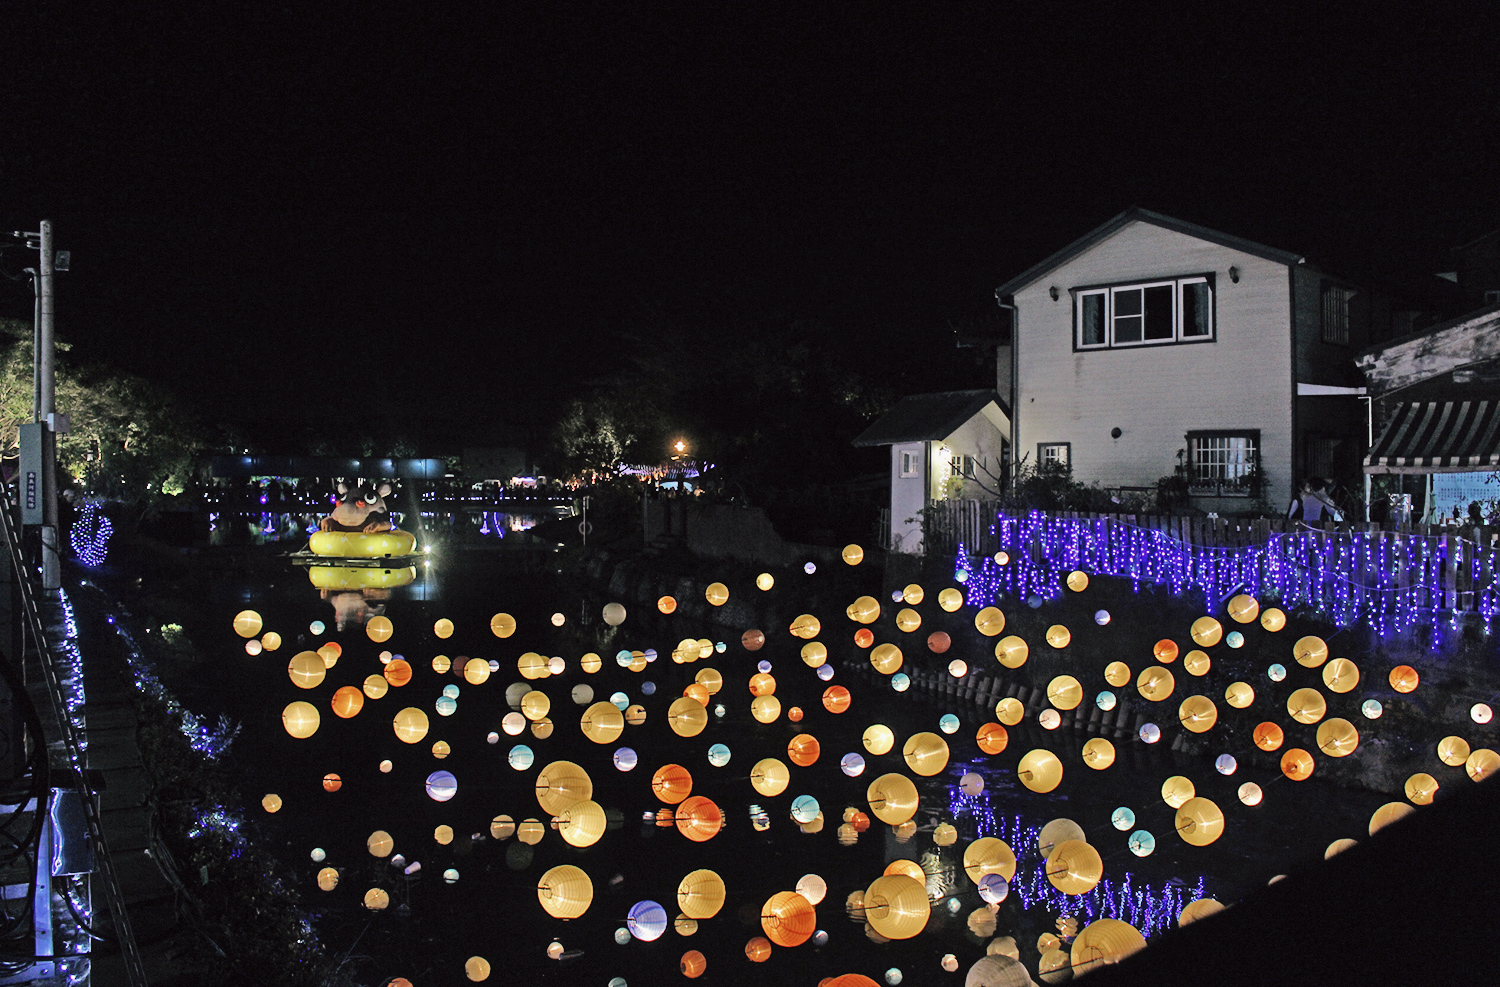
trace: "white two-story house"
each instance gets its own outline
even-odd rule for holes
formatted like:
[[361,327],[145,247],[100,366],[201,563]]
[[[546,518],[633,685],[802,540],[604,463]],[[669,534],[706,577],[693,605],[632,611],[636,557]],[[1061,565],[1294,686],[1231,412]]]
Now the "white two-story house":
[[1132,208],[997,288],[997,300],[1013,315],[1010,359],[1002,347],[997,390],[1011,397],[1012,448],[1018,460],[1069,464],[1076,479],[1110,488],[1149,490],[1181,464],[1190,482],[1193,506],[1222,513],[1243,509],[1259,498],[1284,508],[1298,479],[1313,474],[1353,484],[1366,446],[1366,410],[1354,391],[1362,382],[1351,359],[1369,340],[1370,308],[1364,290],[1314,269],[1300,256],[1141,209]]

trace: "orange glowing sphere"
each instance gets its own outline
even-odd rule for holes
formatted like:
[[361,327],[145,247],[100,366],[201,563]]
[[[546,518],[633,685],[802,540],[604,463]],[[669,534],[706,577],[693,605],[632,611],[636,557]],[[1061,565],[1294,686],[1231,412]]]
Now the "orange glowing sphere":
[[342,786],[342,778],[336,773],[327,773],[322,780],[322,785],[325,791],[330,792],[337,792]]

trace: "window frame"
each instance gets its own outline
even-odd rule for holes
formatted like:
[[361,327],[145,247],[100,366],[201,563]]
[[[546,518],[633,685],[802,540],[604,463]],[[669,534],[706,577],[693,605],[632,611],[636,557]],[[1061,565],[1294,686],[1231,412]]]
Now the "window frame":
[[[1347,347],[1351,346],[1353,323],[1352,301],[1361,293],[1358,289],[1332,279],[1325,278],[1321,282],[1319,297],[1320,303],[1320,341],[1326,344]],[[1330,323],[1330,301],[1336,292],[1337,298],[1336,309],[1342,318],[1336,320],[1342,324],[1334,327]],[[1341,329],[1341,334],[1332,333],[1336,329]]]
[[1071,441],[1066,442],[1038,442],[1037,447],[1037,458],[1036,462],[1038,470],[1045,466],[1045,450],[1059,448],[1063,450],[1064,456],[1061,463],[1071,471]]
[[921,454],[919,450],[899,450],[900,462],[898,473],[898,478],[904,479],[909,478],[919,478],[921,474]]
[[[1190,496],[1203,497],[1255,498],[1261,494],[1261,465],[1263,453],[1260,428],[1192,430],[1185,434],[1189,489]],[[1196,474],[1198,463],[1194,453],[1194,440],[1236,438],[1250,440],[1254,459],[1249,465],[1250,482],[1243,485],[1232,485],[1223,478],[1213,481],[1211,491],[1208,484],[1200,482]]]
[[[1202,272],[1144,280],[1079,286],[1069,289],[1073,311],[1073,350],[1077,352],[1217,342],[1217,299],[1215,272]],[[1146,323],[1145,289],[1172,286],[1171,338],[1145,339]],[[1187,335],[1183,322],[1185,287],[1200,283],[1206,285],[1208,294],[1208,333]],[[1105,339],[1100,343],[1083,342],[1085,300],[1088,296],[1103,298],[1102,319]],[[1142,300],[1141,313],[1137,316],[1117,316],[1115,300],[1120,293],[1139,290]],[[1122,318],[1139,318],[1142,338],[1138,340],[1116,341],[1117,320]]]

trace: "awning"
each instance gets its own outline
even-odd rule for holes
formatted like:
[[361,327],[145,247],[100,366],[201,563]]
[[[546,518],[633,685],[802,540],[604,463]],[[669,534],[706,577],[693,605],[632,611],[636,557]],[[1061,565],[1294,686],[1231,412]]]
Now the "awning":
[[1368,473],[1403,473],[1416,474],[1500,469],[1500,400],[1476,400],[1440,402],[1409,402],[1401,405],[1365,459],[1364,471]]

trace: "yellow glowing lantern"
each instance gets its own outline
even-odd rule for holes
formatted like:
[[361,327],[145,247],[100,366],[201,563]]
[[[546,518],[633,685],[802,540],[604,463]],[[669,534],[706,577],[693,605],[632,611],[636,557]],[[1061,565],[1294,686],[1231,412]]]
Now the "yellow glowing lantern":
[[871,812],[879,821],[888,825],[898,825],[909,820],[915,815],[919,802],[919,796],[914,783],[907,777],[898,773],[890,773],[874,779],[868,786],[866,796]]
[[793,620],[788,631],[795,637],[805,640],[809,640],[817,636],[821,629],[821,624],[817,617],[810,614],[801,614]]
[[1300,665],[1310,668],[1321,667],[1328,658],[1328,647],[1325,641],[1319,637],[1310,635],[1299,639],[1293,646],[1293,657]]
[[600,671],[602,667],[602,658],[596,653],[590,652],[584,654],[580,659],[580,666],[583,671],[588,674],[594,674]]
[[966,848],[963,855],[963,866],[968,877],[977,885],[988,874],[999,874],[1008,881],[1014,878],[1017,867],[1016,857],[1011,848],[1002,840],[992,837],[982,837],[971,842]]
[[702,685],[711,695],[717,694],[723,686],[723,674],[716,669],[709,667],[700,669],[695,676],[695,682]]
[[862,742],[868,752],[878,756],[888,753],[894,748],[895,734],[888,726],[881,724],[873,724],[864,731],[862,737]]
[[999,722],[1006,726],[1015,726],[1021,723],[1025,718],[1026,712],[1024,704],[1014,697],[1007,697],[998,701],[995,708],[996,717]]
[[1431,804],[1440,785],[1431,774],[1419,772],[1411,775],[1406,781],[1404,787],[1405,794],[1408,800],[1417,805],[1424,805]]
[[379,888],[370,888],[363,897],[363,906],[372,911],[381,911],[389,906],[389,893]]
[[1183,669],[1193,676],[1200,677],[1207,674],[1211,667],[1211,660],[1208,654],[1201,650],[1194,649],[1188,652],[1183,658]]
[[769,573],[763,572],[757,575],[755,582],[758,589],[764,592],[773,589],[775,582],[774,577]]
[[548,677],[550,673],[547,658],[535,652],[524,652],[517,660],[517,668],[522,677],[528,680],[534,680]]
[[1359,734],[1357,728],[1347,719],[1335,717],[1328,719],[1319,725],[1316,736],[1318,747],[1324,753],[1332,757],[1343,757],[1352,753],[1359,745]]
[[689,697],[681,697],[673,701],[668,710],[668,724],[676,735],[684,737],[693,737],[701,733],[707,725],[708,715],[704,705]]
[[773,695],[763,695],[755,698],[750,705],[753,718],[759,723],[768,724],[778,719],[781,714],[781,702]]
[[1070,956],[1070,967],[1075,978],[1105,965],[1117,963],[1146,947],[1145,937],[1132,926],[1118,919],[1101,918],[1089,923],[1077,936],[1072,945]]
[[388,692],[390,685],[382,675],[371,674],[363,681],[363,691],[365,695],[372,699],[382,698]]
[[916,606],[920,604],[925,597],[925,593],[922,587],[918,584],[909,584],[902,590],[902,601],[911,606]]
[[375,830],[367,838],[367,850],[373,857],[382,858],[389,857],[394,848],[394,841],[390,834],[383,830]]
[[921,732],[911,735],[903,746],[903,757],[909,769],[919,775],[930,777],[940,773],[948,764],[950,753],[947,743],[941,736],[930,732]]
[[1226,687],[1225,700],[1231,707],[1241,709],[1249,707],[1254,701],[1254,689],[1247,683],[1237,680]]
[[955,612],[963,606],[964,600],[963,594],[957,589],[949,587],[940,591],[938,595],[938,601],[940,608],[947,612]]
[[1203,616],[1194,621],[1190,629],[1190,635],[1193,641],[1202,648],[1211,647],[1219,643],[1223,636],[1223,627],[1218,620],[1210,616]]
[[1051,884],[1066,895],[1079,895],[1089,893],[1103,877],[1103,862],[1097,850],[1085,841],[1074,838],[1057,844],[1047,858],[1044,868],[1045,875]]
[[440,675],[448,673],[452,667],[451,659],[444,655],[437,655],[432,659],[431,666],[434,672]]
[[1287,620],[1285,613],[1279,609],[1274,607],[1265,609],[1261,614],[1260,623],[1264,629],[1271,632],[1278,632],[1285,627]]
[[320,724],[320,716],[316,707],[306,701],[295,701],[285,707],[282,716],[284,728],[288,734],[297,739],[307,739],[316,732]]
[[1179,926],[1183,926],[1223,910],[1225,906],[1214,898],[1200,898],[1189,902],[1181,911],[1178,918]]
[[1415,811],[1411,805],[1397,802],[1390,802],[1380,807],[1372,815],[1368,829],[1369,835],[1373,836],[1377,831]]
[[710,584],[705,590],[705,598],[711,605],[716,607],[723,606],[729,600],[729,591],[726,585],[720,582],[715,582]]
[[429,727],[429,719],[424,711],[415,707],[407,707],[399,712],[393,719],[393,726],[396,736],[405,743],[412,744],[420,742],[427,734]]
[[1191,732],[1198,733],[1206,732],[1214,726],[1217,720],[1217,707],[1209,697],[1200,695],[1187,697],[1179,706],[1179,721],[1183,727]]
[[1248,623],[1254,621],[1259,614],[1259,604],[1252,596],[1240,594],[1233,597],[1229,602],[1227,609],[1229,616],[1238,623]]
[[288,673],[293,684],[302,689],[313,689],[324,681],[327,671],[325,663],[317,653],[312,651],[304,651],[294,656],[288,664]]
[[682,914],[693,920],[708,920],[717,915],[725,903],[727,896],[725,882],[714,870],[700,869],[688,873],[679,884],[677,891],[677,901]]
[[454,837],[454,832],[451,826],[444,824],[437,826],[434,830],[434,840],[441,845],[450,845]]
[[1089,578],[1087,574],[1078,570],[1069,573],[1065,581],[1067,588],[1076,593],[1080,593],[1086,590],[1089,584]]
[[273,651],[278,650],[282,642],[281,636],[275,632],[267,632],[261,639],[261,645],[265,651]]
[[514,819],[510,816],[502,814],[493,819],[490,826],[491,838],[502,840],[510,838],[514,833],[516,828]]
[[956,842],[958,834],[956,829],[952,824],[944,822],[939,824],[934,830],[933,835],[933,840],[936,845],[941,846],[951,846]]
[[445,741],[439,740],[433,743],[431,750],[434,758],[439,759],[444,759],[451,754],[451,746]]
[[785,791],[789,784],[790,778],[789,769],[785,763],[776,758],[763,758],[752,767],[750,778],[751,783],[756,792],[766,797],[774,797]]
[[366,633],[369,639],[377,643],[383,643],[391,637],[393,632],[393,625],[389,618],[382,616],[375,616],[370,619],[366,626]]
[[339,875],[337,870],[330,866],[321,869],[317,875],[317,883],[320,889],[326,891],[332,891],[338,886],[339,880]]
[[904,657],[900,648],[894,644],[888,643],[882,643],[874,647],[870,653],[870,660],[873,667],[882,674],[890,675],[900,670],[904,661]]
[[334,667],[341,656],[342,652],[341,646],[336,642],[328,642],[318,648],[317,652],[323,660],[326,668],[330,669]]
[[545,739],[551,736],[554,729],[554,725],[550,718],[544,717],[530,723],[530,729],[533,735],[539,739]]
[[605,831],[607,823],[604,808],[592,800],[584,800],[566,807],[556,815],[558,834],[571,846],[582,848],[594,845],[602,836]]
[[1325,684],[1332,692],[1343,694],[1352,691],[1359,682],[1360,674],[1357,665],[1349,659],[1343,658],[1335,658],[1327,663],[1323,668],[1322,677]]
[[1070,840],[1086,841],[1085,833],[1075,821],[1065,818],[1053,819],[1043,826],[1037,837],[1038,850],[1043,857],[1050,855],[1053,849],[1060,843]]
[[1103,770],[1109,767],[1114,763],[1116,756],[1116,751],[1113,744],[1107,739],[1100,737],[1094,737],[1085,743],[1082,750],[1082,756],[1086,766],[1095,770]]
[[551,867],[544,873],[539,881],[537,888],[539,902],[549,916],[560,919],[576,919],[585,914],[593,899],[592,881],[581,868],[568,864]]
[[1000,664],[1005,667],[1013,669],[1018,668],[1025,664],[1029,655],[1029,647],[1023,639],[1014,635],[1003,637],[995,646],[995,655]]
[[1055,649],[1062,649],[1067,647],[1071,640],[1071,633],[1065,625],[1056,624],[1049,627],[1045,635],[1046,643]]
[[899,858],[890,862],[883,871],[883,875],[887,876],[894,875],[904,875],[922,883],[926,884],[926,875],[921,865],[915,861],[903,858]]
[[1287,703],[1288,712],[1298,723],[1311,724],[1319,722],[1327,712],[1327,703],[1321,693],[1311,688],[1301,688],[1293,692],[1289,697]]
[[550,815],[556,815],[571,805],[591,799],[593,792],[592,781],[587,771],[575,762],[559,760],[550,763],[539,771],[535,785],[537,799],[542,810]]
[[977,630],[986,637],[996,637],[1005,629],[1006,619],[1002,611],[995,607],[989,606],[980,610],[975,616],[974,622]]
[[386,664],[383,675],[389,684],[394,687],[401,687],[409,683],[412,677],[412,669],[409,663],[401,659],[394,659]]
[[1440,760],[1446,765],[1453,767],[1464,766],[1471,753],[1470,745],[1463,738],[1456,736],[1449,736],[1442,739],[1437,746],[1437,752]]
[[455,628],[452,620],[445,618],[441,618],[434,622],[433,632],[436,637],[440,639],[448,639],[453,633]]
[[1479,748],[1472,751],[1465,763],[1465,769],[1471,780],[1478,782],[1483,780],[1496,772],[1500,767],[1500,753],[1488,748]]
[[867,595],[859,597],[846,608],[846,614],[850,620],[862,624],[870,624],[879,618],[881,611],[880,603],[873,597]]
[[465,663],[463,675],[468,684],[479,685],[487,681],[491,673],[488,661],[478,658],[473,658]]
[[1047,686],[1047,697],[1049,702],[1059,710],[1072,710],[1079,706],[1083,697],[1083,689],[1079,680],[1070,675],[1060,675],[1053,678]]
[[1163,784],[1161,790],[1162,799],[1166,804],[1175,809],[1180,807],[1196,795],[1195,787],[1192,781],[1184,776],[1171,776]]
[[849,544],[844,547],[841,553],[841,558],[847,565],[854,566],[858,565],[864,560],[864,551],[862,547],[856,544]]
[[468,958],[465,962],[465,974],[468,980],[475,982],[481,982],[487,979],[491,973],[491,965],[487,959],[476,955]]
[[1052,791],[1060,784],[1063,774],[1063,765],[1056,755],[1046,749],[1034,749],[1023,756],[1017,766],[1016,775],[1025,787],[1034,792],[1044,794]]
[[1128,665],[1120,661],[1112,661],[1105,667],[1104,676],[1107,683],[1115,687],[1123,687],[1130,682],[1132,673]]
[[819,641],[810,641],[801,648],[800,654],[803,661],[808,667],[817,668],[825,664],[827,660],[828,652],[826,645]]
[[896,624],[899,630],[908,633],[914,632],[920,628],[922,621],[920,614],[916,610],[909,608],[903,608],[898,611],[896,618]]
[[1137,688],[1141,696],[1147,700],[1155,702],[1164,700],[1171,695],[1175,687],[1175,681],[1170,670],[1160,666],[1151,666],[1144,669],[1137,678]]
[[905,875],[890,875],[877,878],[866,890],[864,896],[864,912],[868,926],[886,940],[908,939],[917,935],[925,928],[930,916],[930,904],[924,882]]
[[268,813],[275,814],[282,806],[282,800],[279,795],[272,793],[264,796],[262,800],[263,809]]
[[243,638],[253,638],[261,632],[263,625],[262,617],[255,611],[246,609],[240,612],[233,618],[233,626],[236,633]]
[[544,692],[533,690],[526,693],[521,699],[521,712],[528,720],[536,721],[546,717],[550,710],[550,699]]
[[492,616],[490,623],[490,628],[495,637],[502,638],[507,638],[514,634],[517,627],[517,623],[514,617],[507,613],[497,613]]

